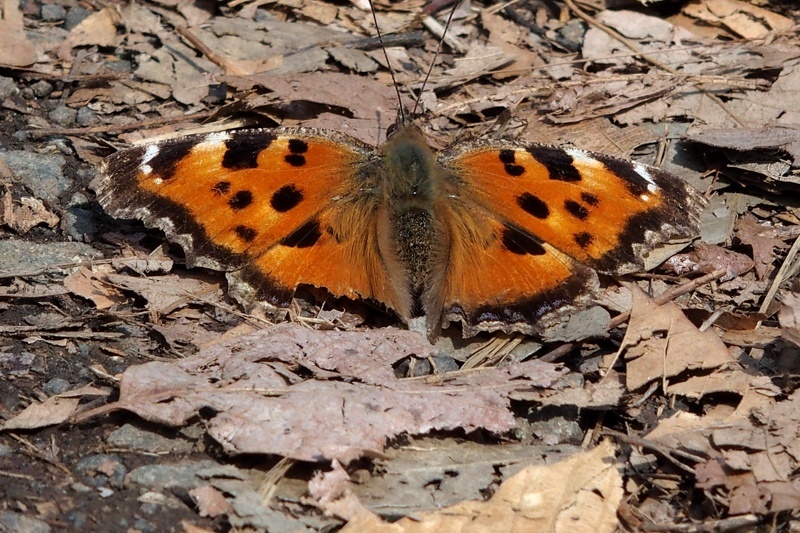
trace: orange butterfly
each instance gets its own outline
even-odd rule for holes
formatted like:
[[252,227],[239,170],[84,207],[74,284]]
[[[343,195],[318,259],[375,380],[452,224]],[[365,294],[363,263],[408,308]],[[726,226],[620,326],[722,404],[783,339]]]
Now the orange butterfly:
[[300,284],[324,288],[333,296],[377,300],[406,322],[421,312],[426,316],[429,338],[437,337],[442,325],[461,320],[465,337],[480,331],[538,332],[553,318],[585,302],[597,286],[597,273],[622,274],[642,269],[642,255],[673,236],[695,236],[704,201],[701,195],[678,178],[656,168],[610,156],[569,148],[500,140],[480,140],[456,144],[438,154],[430,149],[418,127],[405,121],[378,150],[339,132],[302,128],[257,129],[189,136],[145,145],[115,154],[105,160],[97,189],[99,201],[112,216],[139,219],[162,230],[185,249],[189,265],[241,268],[240,277],[259,290],[260,297],[276,305],[287,305]]

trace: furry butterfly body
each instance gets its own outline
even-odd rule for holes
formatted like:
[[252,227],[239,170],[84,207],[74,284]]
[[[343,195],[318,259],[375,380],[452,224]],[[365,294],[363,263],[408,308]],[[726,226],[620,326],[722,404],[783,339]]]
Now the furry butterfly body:
[[287,304],[300,284],[324,288],[334,296],[378,301],[407,321],[420,312],[426,316],[430,338],[437,336],[441,325],[457,319],[463,323],[465,336],[484,329],[535,333],[564,312],[584,303],[597,286],[597,273],[622,274],[641,269],[643,254],[671,237],[696,235],[703,198],[678,178],[651,166],[575,149],[509,141],[481,140],[457,144],[437,154],[429,148],[421,131],[414,124],[402,124],[378,150],[341,133],[305,128],[246,130],[185,137],[148,144],[115,154],[105,161],[97,187],[99,202],[115,217],[140,219],[163,230],[185,249],[190,265],[237,268],[242,279],[258,290],[259,297],[279,306]]

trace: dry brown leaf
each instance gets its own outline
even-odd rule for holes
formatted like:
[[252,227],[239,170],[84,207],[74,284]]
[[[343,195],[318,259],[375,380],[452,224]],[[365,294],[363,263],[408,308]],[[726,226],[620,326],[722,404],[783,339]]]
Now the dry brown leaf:
[[90,386],[85,386],[48,398],[40,403],[33,403],[0,426],[0,430],[25,429],[34,429],[62,423],[69,419],[76,411],[81,398],[87,396],[108,396],[107,391]]
[[9,227],[18,234],[23,235],[39,224],[44,224],[51,228],[55,227],[58,223],[60,219],[51,211],[47,209],[42,201],[36,198],[27,196],[20,199],[18,203],[14,201],[13,197],[10,191],[6,191],[0,205],[0,224],[5,225]]
[[655,380],[672,378],[689,370],[710,370],[735,361],[725,345],[713,331],[700,332],[686,317],[677,305],[671,302],[660,306],[651,301],[645,293],[634,284],[629,284],[633,297],[633,305],[628,328],[620,349],[625,351],[627,366],[626,384],[629,390],[636,390]]
[[794,166],[800,166],[800,125],[792,124],[770,124],[759,128],[727,128],[723,129],[707,128],[696,128],[686,135],[685,139],[717,148],[723,148],[741,152],[783,149],[793,158]]
[[675,254],[663,263],[665,268],[680,276],[690,273],[702,273],[707,274],[720,269],[725,269],[726,273],[720,281],[730,280],[751,270],[754,266],[754,261],[745,255],[714,245],[701,242],[695,245],[691,252],[680,254]]
[[221,296],[221,284],[208,282],[200,275],[188,274],[179,276],[174,274],[159,276],[153,276],[144,278],[110,273],[105,276],[107,281],[117,287],[135,292],[147,300],[146,309],[165,315],[194,301],[217,300],[216,296]]
[[19,11],[19,0],[3,0],[0,21],[0,64],[21,67],[28,66],[37,61],[37,51],[35,45],[26,37],[22,13]]
[[61,43],[58,54],[60,58],[65,59],[72,58],[74,47],[91,45],[108,46],[113,45],[117,38],[117,33],[116,24],[120,19],[119,14],[114,7],[105,7],[105,8],[88,16],[72,29],[68,38]]
[[[329,72],[316,72],[279,75],[226,76],[221,79],[241,91],[253,91],[252,95],[241,101],[246,108],[262,113],[270,111],[271,106],[280,109],[281,118],[288,121],[299,120],[306,126],[342,131],[371,145],[376,145],[383,141],[377,130],[386,131],[385,125],[394,123],[398,106],[397,97],[392,87],[370,78]],[[414,104],[406,99],[403,104],[409,108]],[[379,124],[384,126],[376,129],[376,116]],[[293,102],[288,109],[285,102]]]
[[189,494],[192,498],[197,506],[198,512],[201,517],[216,517],[231,512],[232,507],[221,492],[215,488],[209,485],[205,485],[190,490]]
[[778,318],[781,328],[781,336],[796,345],[800,346],[800,295],[793,293],[788,293],[783,295],[778,313]]
[[122,292],[103,281],[105,276],[113,272],[113,266],[105,264],[100,264],[91,268],[82,266],[67,276],[64,280],[64,287],[72,293],[92,301],[98,309],[109,309],[128,300]]
[[[575,455],[563,461],[551,465],[527,467],[503,483],[488,501],[468,501],[428,514],[417,513],[413,518],[405,517],[391,524],[383,521],[375,515],[352,506],[356,510],[342,530],[343,532],[372,531],[399,533],[419,533],[437,531],[470,532],[497,531],[517,532],[544,531],[568,531],[578,533],[598,533],[615,531],[618,526],[617,509],[623,498],[622,478],[617,469],[613,444],[605,440],[592,451]],[[341,514],[343,506],[335,509]]]
[[696,0],[683,7],[683,14],[699,19],[708,24],[722,25],[741,37],[748,39],[755,39],[763,36],[772,31],[781,31],[790,28],[793,24],[792,20],[761,7],[739,0]]
[[760,225],[754,215],[748,212],[739,221],[737,225],[736,237],[744,244],[750,246],[752,249],[756,273],[759,279],[763,279],[768,275],[772,268],[772,264],[775,259],[774,248],[785,248],[786,246],[783,241],[767,234],[770,228]]
[[127,268],[142,276],[149,274],[162,274],[170,272],[174,265],[173,259],[164,253],[164,247],[159,246],[149,254],[132,252],[124,257],[117,257],[112,259],[111,264],[118,271]]
[[[534,361],[460,374],[441,382],[430,383],[396,378],[393,365],[407,356],[425,357],[436,353],[420,334],[407,331],[382,330],[364,333],[309,330],[293,324],[284,324],[218,343],[194,355],[174,363],[154,362],[128,368],[122,376],[119,402],[112,407],[130,410],[152,422],[180,426],[204,407],[218,413],[207,423],[208,431],[230,453],[269,453],[309,461],[335,458],[345,462],[366,453],[381,453],[388,439],[402,433],[421,434],[433,430],[463,428],[466,432],[479,428],[502,434],[515,426],[507,395],[513,390],[526,387],[546,387],[555,383],[563,372],[557,365]],[[303,379],[295,372],[298,366],[323,379]]]
[[772,396],[778,396],[781,392],[780,388],[773,383],[769,377],[749,374],[740,368],[723,368],[709,375],[690,377],[681,382],[674,384],[670,383],[667,388],[667,393],[698,399],[707,394],[718,392],[725,392],[737,394],[743,397],[749,390],[755,390],[765,395]]

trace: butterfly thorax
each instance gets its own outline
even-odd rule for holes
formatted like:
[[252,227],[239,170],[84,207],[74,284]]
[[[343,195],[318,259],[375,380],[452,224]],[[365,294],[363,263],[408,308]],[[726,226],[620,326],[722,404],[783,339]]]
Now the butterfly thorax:
[[428,146],[420,130],[414,126],[408,125],[400,128],[382,147],[383,163],[384,200],[389,208],[390,222],[395,239],[397,256],[405,267],[411,289],[418,295],[423,289],[430,272],[430,258],[431,250],[436,240],[436,228],[433,207],[438,190],[438,176],[442,171],[433,152]]

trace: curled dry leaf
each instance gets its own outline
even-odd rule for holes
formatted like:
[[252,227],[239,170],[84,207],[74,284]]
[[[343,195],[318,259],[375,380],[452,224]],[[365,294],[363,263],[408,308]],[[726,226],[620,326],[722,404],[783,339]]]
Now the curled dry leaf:
[[[435,430],[463,429],[468,432],[480,428],[501,434],[515,426],[508,395],[514,390],[527,387],[546,387],[555,384],[564,371],[557,365],[536,361],[466,373],[435,383],[398,379],[392,366],[405,357],[435,355],[435,350],[421,335],[407,331],[383,330],[368,332],[319,332],[291,324],[284,324],[218,343],[187,358],[173,363],[153,362],[128,368],[122,376],[119,402],[112,407],[129,410],[150,421],[178,427],[203,410],[215,413],[207,424],[209,433],[231,454],[246,453],[276,454],[306,461],[337,459],[345,463],[365,453],[382,453],[387,440],[403,433],[420,434]],[[301,374],[315,376],[306,380]]]
[[80,388],[51,397],[40,403],[34,402],[21,412],[0,426],[0,430],[25,429],[34,429],[59,424],[68,420],[77,410],[81,397],[88,396],[108,396],[108,391],[89,386],[85,386]]
[[750,246],[752,249],[756,273],[759,279],[764,279],[769,273],[775,258],[774,248],[785,248],[786,244],[781,240],[766,234],[770,228],[760,225],[752,214],[746,213],[739,221],[737,225],[736,237],[744,244]]
[[787,340],[800,347],[800,296],[795,293],[788,293],[783,296],[778,313],[778,318],[781,328],[781,335]]
[[619,524],[617,510],[623,497],[622,478],[616,467],[613,444],[605,441],[592,451],[575,455],[563,461],[548,466],[529,466],[503,483],[488,501],[468,501],[428,514],[417,513],[413,518],[406,517],[392,524],[382,521],[373,514],[360,510],[354,505],[347,507],[356,511],[342,530],[344,532],[369,531],[400,533],[419,533],[433,531],[506,531],[516,533],[535,531],[568,531],[578,533],[599,533],[616,531]]
[[644,292],[635,285],[631,284],[633,303],[629,325],[621,347],[624,351],[627,364],[626,384],[629,390],[636,390],[657,379],[669,379],[690,370],[710,370],[735,361],[725,345],[712,330],[701,332],[689,321],[678,306],[672,302],[660,306],[651,301]]
[[731,251],[720,246],[703,243],[698,243],[691,252],[673,255],[664,263],[664,267],[678,275],[684,275],[690,273],[702,273],[707,274],[723,268],[726,272],[721,281],[728,281],[751,270],[754,266],[753,260],[743,254]]
[[0,224],[7,226],[17,233],[23,235],[39,224],[43,224],[51,228],[55,227],[58,223],[60,219],[52,211],[48,210],[42,201],[36,198],[28,196],[20,198],[19,202],[15,202],[10,191],[6,191],[0,204]]
[[73,294],[91,300],[98,309],[109,309],[116,305],[127,301],[125,295],[119,290],[104,281],[106,275],[113,271],[112,265],[100,264],[91,268],[83,266],[79,267],[65,278],[64,283],[65,288]]

